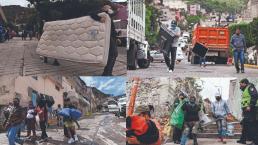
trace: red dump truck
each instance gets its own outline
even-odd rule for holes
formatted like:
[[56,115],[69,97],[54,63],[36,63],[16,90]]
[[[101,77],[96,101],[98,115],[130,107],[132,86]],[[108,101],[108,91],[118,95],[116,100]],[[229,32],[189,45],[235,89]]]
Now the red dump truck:
[[[192,46],[194,46],[196,42],[198,42],[204,44],[208,49],[208,51],[206,55],[206,61],[211,62],[215,62],[215,64],[226,64],[229,56],[230,42],[230,33],[228,28],[214,27],[204,27],[198,26],[194,29],[193,33],[192,42]],[[194,64],[198,64],[199,62],[199,56],[195,55],[197,54],[192,54],[191,57],[191,63]]]

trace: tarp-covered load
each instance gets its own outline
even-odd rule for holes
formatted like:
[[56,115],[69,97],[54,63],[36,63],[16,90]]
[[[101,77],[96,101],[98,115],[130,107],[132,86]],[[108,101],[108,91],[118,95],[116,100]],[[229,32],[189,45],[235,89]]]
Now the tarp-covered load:
[[37,50],[36,51],[39,55],[59,59],[61,59],[78,62],[89,63],[97,64],[105,66],[107,62],[108,57],[109,45],[110,41],[111,21],[108,15],[102,12],[99,16],[105,16],[107,20],[103,23],[94,20],[89,16],[82,17],[68,20],[64,20],[48,22],[45,23],[43,30],[44,31],[38,44]]

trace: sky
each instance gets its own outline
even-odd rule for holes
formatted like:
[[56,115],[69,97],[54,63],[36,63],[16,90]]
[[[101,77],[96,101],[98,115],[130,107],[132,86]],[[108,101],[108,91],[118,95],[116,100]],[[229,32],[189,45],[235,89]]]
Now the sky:
[[20,5],[24,7],[28,7],[26,6],[30,3],[28,1],[24,0],[0,0],[0,5],[4,6],[9,5]]
[[123,94],[125,94],[126,84],[126,77],[81,77],[81,79],[85,82],[87,86],[95,87],[101,91],[107,94],[113,94],[115,96]]
[[202,89],[201,94],[205,100],[205,98],[209,98],[211,101],[215,101],[215,95],[218,91],[219,92],[222,94],[222,99],[227,100],[229,96],[229,88],[230,80],[233,80],[237,78],[202,78],[199,80],[203,81],[203,87],[202,85],[203,91]]

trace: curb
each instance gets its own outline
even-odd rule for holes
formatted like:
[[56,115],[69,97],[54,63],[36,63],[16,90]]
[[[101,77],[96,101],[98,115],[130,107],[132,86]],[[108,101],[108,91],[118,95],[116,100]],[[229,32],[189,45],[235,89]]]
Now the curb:
[[245,67],[249,68],[258,69],[258,65],[256,65],[244,64]]

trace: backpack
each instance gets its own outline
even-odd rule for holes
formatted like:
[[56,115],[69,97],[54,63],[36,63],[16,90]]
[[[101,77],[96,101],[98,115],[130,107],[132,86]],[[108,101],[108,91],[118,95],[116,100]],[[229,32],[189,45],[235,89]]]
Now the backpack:
[[145,144],[152,144],[157,142],[159,138],[159,132],[158,128],[157,128],[155,123],[153,121],[149,120],[148,122],[147,120],[148,128],[147,132],[142,135],[138,136],[135,137],[142,143]]

